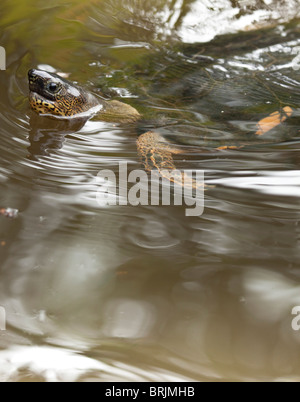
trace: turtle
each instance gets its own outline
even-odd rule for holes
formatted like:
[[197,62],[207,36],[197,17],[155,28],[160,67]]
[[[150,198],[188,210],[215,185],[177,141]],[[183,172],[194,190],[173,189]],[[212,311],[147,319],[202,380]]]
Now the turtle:
[[[121,102],[117,100],[105,100],[94,95],[83,88],[54,73],[36,69],[32,69],[28,71],[29,89],[29,100],[31,109],[40,115],[65,119],[81,119],[85,120],[97,114],[98,119],[102,121],[129,123],[134,123],[141,119],[142,115],[133,107],[126,103]],[[175,166],[172,155],[182,152],[164,138],[160,133],[153,131],[149,131],[139,136],[137,142],[137,150],[143,161],[146,170],[150,171],[154,168],[158,170],[161,176],[171,181],[182,185],[183,176],[179,175]],[[195,187],[197,185],[192,179],[191,186]]]
[[[176,124],[161,124],[154,128],[142,130],[137,139],[137,150],[147,172],[156,169],[164,177],[171,181],[182,183],[182,177],[171,175],[176,169],[174,155],[214,151],[219,152],[230,150],[237,151],[257,142],[262,144],[286,140],[292,137],[299,127],[297,107],[300,101],[299,86],[295,71],[289,71],[291,77],[277,72],[283,68],[274,66],[274,54],[270,54],[270,46],[276,39],[282,42],[284,37],[276,38],[262,35],[255,39],[257,44],[254,48],[253,53],[249,52],[249,38],[240,35],[237,43],[231,38],[226,38],[226,48],[223,42],[211,44],[210,55],[205,56],[187,48],[184,53],[174,52],[174,61],[169,51],[167,57],[170,65],[152,73],[152,91],[161,102],[172,100],[174,106],[172,112],[176,109],[178,98],[187,104],[181,120],[176,116]],[[29,83],[29,98],[31,107],[37,114],[61,118],[88,118],[96,114],[98,119],[105,121],[127,123],[135,123],[143,119],[142,114],[134,107],[122,101],[103,99],[57,74],[32,68],[28,73]],[[250,64],[251,60],[259,57],[256,67]],[[187,114],[193,115],[195,118],[187,123]],[[278,54],[279,64],[283,54]],[[223,51],[224,57],[216,58]],[[178,63],[178,53],[181,58]]]

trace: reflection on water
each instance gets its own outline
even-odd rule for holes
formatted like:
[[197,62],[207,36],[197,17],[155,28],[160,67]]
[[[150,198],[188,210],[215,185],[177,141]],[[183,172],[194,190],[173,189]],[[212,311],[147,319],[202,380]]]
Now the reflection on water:
[[[300,304],[299,275],[300,216],[299,211],[299,20],[298,1],[159,1],[94,1],[53,2],[45,8],[29,2],[3,1],[0,5],[0,44],[7,49],[8,69],[0,72],[0,156],[0,207],[19,209],[19,216],[12,220],[0,215],[0,305],[6,309],[7,330],[0,333],[0,377],[2,381],[96,381],[265,380],[300,380],[299,347],[300,335],[291,328],[293,306]],[[204,215],[186,219],[183,207],[101,207],[96,203],[97,175],[100,169],[118,170],[118,162],[128,162],[129,169],[142,168],[136,149],[136,135],[156,126],[184,151],[193,149],[192,154],[176,155],[176,162],[180,167],[204,170],[207,184]],[[145,120],[137,126],[92,121],[85,122],[60,122],[34,116],[29,109],[27,97],[27,70],[42,63],[70,74],[71,79],[104,96],[120,96],[146,114]],[[287,106],[293,109],[293,115],[260,140],[254,134],[259,120]],[[246,32],[217,38],[208,44],[217,35],[252,28],[268,25],[265,31]],[[214,148],[230,144],[244,144],[242,149],[218,150]]]

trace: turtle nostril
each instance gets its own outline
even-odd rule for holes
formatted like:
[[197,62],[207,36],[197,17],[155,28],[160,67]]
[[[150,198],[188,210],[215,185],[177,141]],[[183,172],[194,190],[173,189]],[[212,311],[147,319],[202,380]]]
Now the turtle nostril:
[[33,78],[35,75],[35,69],[31,69],[28,71],[28,75],[29,79]]

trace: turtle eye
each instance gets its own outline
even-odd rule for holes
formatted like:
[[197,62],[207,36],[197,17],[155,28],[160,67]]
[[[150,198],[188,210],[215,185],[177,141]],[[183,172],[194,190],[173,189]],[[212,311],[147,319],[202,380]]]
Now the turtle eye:
[[50,92],[54,93],[58,92],[59,88],[59,85],[56,83],[52,82],[50,83],[49,83],[47,88]]

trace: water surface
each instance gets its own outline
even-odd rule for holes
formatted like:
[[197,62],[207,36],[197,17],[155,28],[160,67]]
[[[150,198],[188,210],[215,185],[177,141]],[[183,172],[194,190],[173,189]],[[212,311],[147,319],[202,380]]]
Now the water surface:
[[[300,71],[299,2],[255,1],[104,1],[39,2],[3,0],[0,7],[0,44],[7,50],[7,71],[0,71],[0,156],[0,206],[19,209],[19,218],[12,220],[0,216],[0,305],[6,309],[7,329],[0,333],[0,375],[2,381],[76,381],[139,380],[162,381],[195,380],[300,380],[300,334],[292,329],[292,308],[300,303],[299,123]],[[104,168],[117,172],[119,162],[128,162],[129,169],[142,168],[136,149],[137,133],[158,125],[167,137],[184,147],[193,145],[195,153],[189,157],[176,157],[178,167],[204,170],[207,184],[204,215],[187,219],[184,207],[100,207],[97,203],[97,173]],[[58,122],[38,119],[28,108],[27,70],[45,66],[70,74],[70,79],[105,97],[115,96],[127,101],[144,113],[146,121],[139,126],[89,121],[85,126],[62,127]],[[285,106],[293,108],[293,116],[258,142],[247,136],[255,129],[257,121]],[[216,146],[246,140],[250,143],[241,150],[215,151]]]

